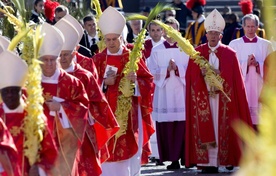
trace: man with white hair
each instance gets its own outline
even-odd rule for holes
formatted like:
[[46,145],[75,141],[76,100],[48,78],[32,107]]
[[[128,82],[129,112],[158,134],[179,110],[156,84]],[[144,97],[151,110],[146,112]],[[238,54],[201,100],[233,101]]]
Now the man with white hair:
[[252,14],[248,14],[243,17],[242,22],[242,26],[245,33],[243,37],[233,40],[228,45],[237,52],[237,57],[239,61],[241,66],[243,79],[245,84],[248,101],[251,116],[253,125],[256,130],[259,123],[259,114],[261,106],[259,102],[259,97],[262,89],[263,83],[263,76],[264,72],[263,71],[264,63],[266,58],[273,50],[271,42],[256,35],[257,30],[259,25],[259,19],[256,15]]
[[235,120],[240,120],[252,127],[252,125],[245,90],[239,63],[235,52],[229,47],[221,43],[222,33],[225,26],[225,21],[219,12],[215,9],[209,14],[204,23],[205,30],[208,31],[206,35],[208,42],[197,47],[196,49],[204,58],[208,60],[214,72],[219,75],[224,80],[223,85],[223,89],[231,101],[228,100],[224,94],[215,87],[210,87],[205,81],[205,77],[206,69],[202,69],[191,59],[190,59],[186,74],[186,160],[186,167],[194,165],[202,166],[202,173],[209,173],[218,172],[218,166],[224,166],[228,167],[233,166],[238,166],[241,153],[240,143],[232,125]]
[[[102,176],[136,176],[140,175],[141,160],[142,158],[142,162],[147,162],[150,151],[148,147],[149,138],[153,132],[153,128],[150,114],[151,110],[151,95],[149,89],[152,85],[152,77],[146,67],[145,63],[142,60],[138,62],[138,69],[136,73],[132,72],[126,76],[131,82],[136,84],[135,91],[135,95],[132,96],[132,104],[131,109],[128,115],[128,120],[126,124],[119,124],[122,129],[126,125],[126,133],[121,135],[118,139],[114,137],[109,140],[108,147],[110,154],[110,156],[107,161],[102,164]],[[126,22],[124,17],[113,7],[108,7],[101,16],[99,22],[99,26],[104,36],[104,40],[107,48],[104,51],[93,56],[94,61],[99,74],[99,81],[102,86],[109,104],[113,112],[115,113],[117,108],[117,101],[120,95],[122,94],[119,89],[119,84],[124,76],[123,70],[129,60],[129,56],[130,50],[126,48],[123,44],[122,32]]]
[[84,135],[89,103],[87,94],[83,85],[80,80],[70,75],[58,67],[58,60],[64,41],[64,37],[60,30],[53,26],[47,23],[44,23],[41,28],[41,32],[46,34],[39,52],[42,72],[42,82],[44,102],[43,106],[44,108],[44,112],[49,122],[49,127],[52,132],[52,134],[55,138],[59,153],[57,161],[55,163],[55,167],[53,170],[54,175],[78,175],[78,163],[79,149]]

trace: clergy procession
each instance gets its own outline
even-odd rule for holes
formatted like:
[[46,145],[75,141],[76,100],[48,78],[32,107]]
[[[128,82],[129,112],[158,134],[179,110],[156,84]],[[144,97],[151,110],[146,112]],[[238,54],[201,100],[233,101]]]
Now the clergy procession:
[[[2,23],[0,41],[0,165],[0,175],[9,176],[140,176],[144,165],[152,162],[155,167],[164,166],[166,170],[175,171],[185,168],[187,172],[192,169],[199,174],[219,174],[222,168],[237,176],[258,175],[276,175],[275,162],[276,143],[274,129],[276,122],[274,118],[276,109],[275,81],[276,51],[274,36],[276,36],[276,3],[259,4],[263,1],[240,0],[239,5],[243,14],[240,23],[236,14],[226,7],[227,12],[214,9],[205,14],[206,0],[173,0],[164,4],[160,3],[153,7],[145,7],[140,14],[126,14],[109,4],[94,0],[89,3],[88,14],[77,15],[71,11],[79,8],[75,1],[34,0],[28,17],[24,1],[1,1],[0,16]],[[265,16],[271,19],[258,16],[259,11],[268,8]]]

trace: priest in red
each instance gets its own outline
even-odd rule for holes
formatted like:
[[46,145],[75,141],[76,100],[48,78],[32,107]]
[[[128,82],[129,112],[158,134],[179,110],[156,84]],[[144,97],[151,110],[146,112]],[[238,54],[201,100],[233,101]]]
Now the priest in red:
[[[139,68],[136,73],[131,72],[127,78],[136,83],[135,94],[132,98],[132,108],[128,118],[126,134],[123,135],[118,138],[115,147],[115,138],[110,139],[108,146],[109,151],[111,156],[106,162],[102,164],[102,176],[130,176],[139,175],[141,164],[141,158],[148,160],[147,156],[151,153],[148,147],[149,138],[154,131],[150,115],[151,111],[151,93],[149,89],[151,86],[153,78],[146,67],[145,63],[141,59],[138,64]],[[112,7],[108,7],[102,14],[99,21],[99,26],[105,38],[104,38],[107,48],[101,53],[97,54],[93,57],[99,76],[99,80],[112,111],[115,112],[117,108],[117,101],[120,94],[119,89],[119,85],[120,81],[124,75],[123,75],[122,71],[129,59],[130,50],[124,47],[123,43],[122,32],[125,25],[125,19],[117,10]]]
[[57,28],[46,23],[43,23],[41,33],[46,33],[40,50],[40,59],[42,62],[41,66],[42,70],[42,79],[43,95],[45,100],[44,105],[44,111],[50,123],[49,127],[55,138],[59,152],[59,155],[55,165],[54,175],[60,175],[64,176],[69,175],[78,175],[79,150],[84,136],[87,119],[89,100],[88,102],[88,97],[83,85],[80,80],[70,75],[58,67],[57,59],[60,54],[64,41],[63,34]]
[[238,166],[241,155],[241,148],[239,139],[233,128],[233,122],[237,120],[243,121],[250,126],[252,126],[243,80],[239,63],[235,53],[232,49],[220,42],[225,24],[224,20],[220,13],[215,9],[209,14],[204,23],[207,34],[208,43],[199,46],[196,49],[204,58],[208,60],[214,71],[224,79],[223,90],[231,100],[230,102],[216,87],[211,87],[206,83],[204,78],[206,70],[202,69],[190,59],[186,74],[186,160],[186,166],[196,165],[203,167],[202,172],[218,172],[218,166]]
[[[119,129],[119,127],[114,115],[110,108],[104,95],[101,91],[97,81],[92,74],[88,71],[82,68],[79,64],[74,62],[73,59],[75,55],[75,49],[78,42],[78,38],[79,34],[72,24],[63,18],[54,25],[64,34],[65,42],[62,48],[59,61],[62,68],[68,73],[78,78],[83,84],[88,95],[89,99],[89,110],[88,121],[86,129],[84,141],[83,142],[81,148],[79,167],[79,175],[99,176],[101,173],[100,158],[100,154],[103,156],[101,161],[105,161],[109,155],[109,153],[98,152],[107,146],[106,144],[109,139],[114,136]],[[106,152],[107,150],[103,150]]]
[[[28,159],[24,155],[24,144],[26,140],[24,132],[25,129],[22,128],[23,123],[27,113],[25,109],[26,105],[24,102],[21,88],[25,83],[28,70],[27,64],[19,57],[13,53],[9,51],[5,51],[0,54],[0,60],[1,64],[0,68],[2,77],[1,76],[0,83],[1,95],[3,102],[0,106],[0,116],[6,125],[10,132],[18,152],[17,158],[18,158],[20,170],[18,174],[16,170],[14,173],[16,175],[31,175],[35,173],[38,175],[42,175],[44,174],[51,175],[51,170],[57,157],[57,150],[53,139],[48,128],[47,124],[47,120],[45,118],[45,129],[43,133],[43,139],[41,143],[41,148],[38,153],[39,154],[39,158],[35,164],[31,166]],[[13,167],[16,163],[16,160],[11,159],[11,163]],[[12,158],[12,155],[8,156]],[[32,174],[28,171],[30,170]]]
[[[78,52],[77,53],[78,47],[77,49],[75,53],[76,53],[74,59],[75,62],[77,63],[83,68],[87,70],[92,73],[96,80],[98,80],[98,75],[97,70],[94,63],[92,58],[88,57],[83,55]],[[74,26],[78,33],[78,43],[79,43],[84,33],[84,29],[83,28],[80,24],[74,17],[69,14],[68,14],[63,17],[63,18],[69,22],[72,26]],[[77,46],[79,47],[81,46]]]

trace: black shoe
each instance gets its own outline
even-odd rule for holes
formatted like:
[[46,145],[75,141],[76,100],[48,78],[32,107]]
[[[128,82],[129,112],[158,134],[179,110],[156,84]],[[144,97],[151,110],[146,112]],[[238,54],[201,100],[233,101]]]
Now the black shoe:
[[218,173],[218,167],[203,167],[201,173],[207,174]]
[[155,159],[156,166],[161,166],[166,165],[164,163],[159,160],[161,159]]
[[234,167],[232,166],[229,166],[225,167],[225,168],[230,171],[234,169]]
[[173,170],[180,169],[180,166],[179,161],[174,161],[169,165],[167,166],[167,170]]

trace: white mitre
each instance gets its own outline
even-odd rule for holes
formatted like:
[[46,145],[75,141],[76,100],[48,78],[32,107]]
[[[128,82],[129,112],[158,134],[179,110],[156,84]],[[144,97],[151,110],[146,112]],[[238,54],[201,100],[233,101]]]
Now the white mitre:
[[61,31],[54,26],[51,25],[47,23],[43,23],[41,27],[41,34],[43,34],[45,35],[43,40],[42,45],[39,52],[39,56],[41,57],[47,55],[55,56],[59,56],[63,45],[65,40],[63,35]]
[[75,28],[78,32],[79,35],[78,44],[83,36],[84,32],[84,31],[83,27],[81,25],[74,17],[69,14],[65,15],[62,19],[64,19],[68,21],[71,25],[75,27]]
[[103,35],[110,34],[117,34],[121,35],[126,23],[126,21],[124,17],[119,11],[114,8],[110,6],[106,9],[105,9],[101,16],[100,16],[98,25],[99,25],[100,30],[102,31]]
[[222,33],[225,27],[225,21],[221,14],[216,10],[218,9],[214,9],[206,18],[204,22],[204,25],[206,32],[211,31],[216,31]]
[[17,55],[13,52],[6,50],[0,54],[0,73],[1,77],[0,82],[0,89],[7,87],[15,86],[19,87],[23,87],[27,78],[28,68],[28,67],[25,61],[24,61]]
[[65,41],[62,47],[62,51],[64,50],[68,50],[73,51],[78,43],[79,35],[78,31],[76,30],[74,26],[69,23],[66,19],[62,18],[62,19],[58,21],[55,25],[62,33],[64,37]]

